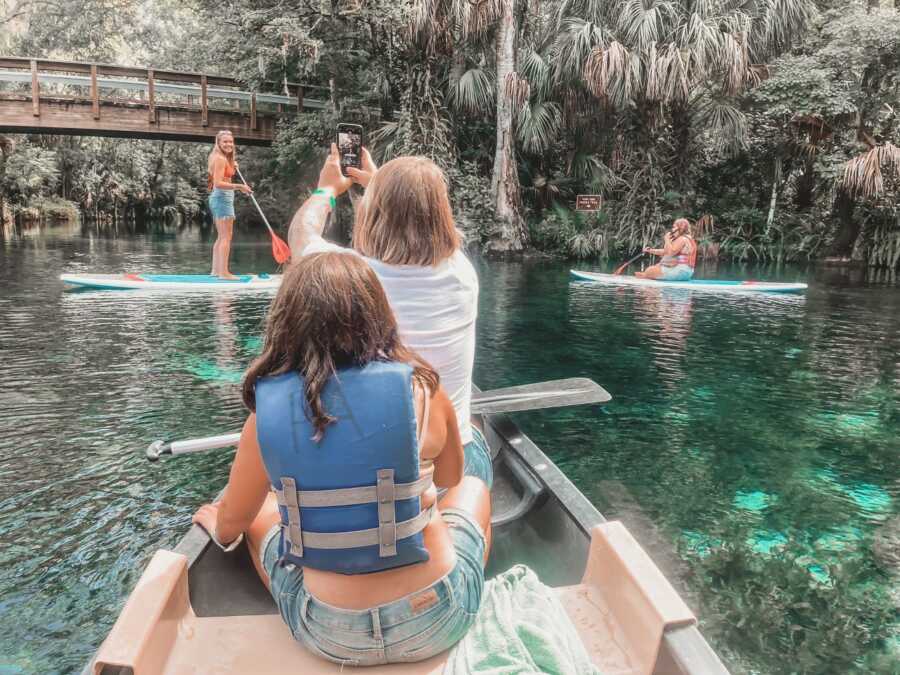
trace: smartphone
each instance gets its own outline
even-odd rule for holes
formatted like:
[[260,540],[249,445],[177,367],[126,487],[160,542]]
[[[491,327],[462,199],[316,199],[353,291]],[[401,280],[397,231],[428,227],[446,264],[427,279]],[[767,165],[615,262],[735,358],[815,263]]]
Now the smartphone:
[[349,167],[361,168],[361,155],[363,140],[363,127],[356,124],[339,123],[337,127],[337,137],[336,141],[339,150],[342,173],[346,174],[346,169]]

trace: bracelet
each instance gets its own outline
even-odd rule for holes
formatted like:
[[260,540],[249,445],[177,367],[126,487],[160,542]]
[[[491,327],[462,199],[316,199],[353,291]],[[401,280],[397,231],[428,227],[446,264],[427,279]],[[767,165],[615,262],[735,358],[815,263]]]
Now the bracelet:
[[327,188],[316,188],[311,195],[316,196],[327,196],[329,199],[329,204],[331,209],[334,210],[336,206],[336,200],[332,190]]
[[200,523],[194,523],[197,525],[205,532],[209,538],[218,548],[227,553],[233,551],[242,543],[244,536],[243,532],[238,535],[234,540],[226,545],[219,542],[214,533],[209,531]]

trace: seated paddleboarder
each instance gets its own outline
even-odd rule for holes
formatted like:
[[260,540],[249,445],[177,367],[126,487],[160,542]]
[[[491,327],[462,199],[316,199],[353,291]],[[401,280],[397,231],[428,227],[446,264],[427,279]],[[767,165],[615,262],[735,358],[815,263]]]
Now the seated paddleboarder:
[[653,255],[662,256],[660,262],[642,271],[635,272],[635,276],[643,278],[671,281],[687,281],[692,278],[697,256],[697,245],[691,234],[690,223],[687,219],[681,218],[674,222],[671,231],[666,233],[664,237],[664,247],[660,249],[645,247],[644,252]]
[[[337,146],[333,144],[321,170],[316,191],[301,206],[291,222],[288,238],[294,262],[302,261],[304,255],[326,251],[352,252],[362,257],[378,276],[396,317],[401,340],[435,368],[456,412],[460,437],[466,449],[467,462],[490,463],[489,449],[481,432],[470,423],[470,408],[479,286],[477,274],[462,249],[463,238],[455,226],[444,172],[426,157],[399,157],[377,168],[367,149],[362,148],[360,169],[348,168],[349,177],[342,174]],[[325,240],[322,234],[337,197],[347,191],[354,181],[366,189],[356,208],[352,245],[349,249]]]
[[236,279],[229,271],[230,249],[235,216],[234,207],[234,190],[249,194],[253,191],[247,184],[231,182],[237,169],[235,144],[232,132],[224,129],[216,134],[214,146],[208,157],[208,180],[207,185],[209,193],[208,204],[217,230],[217,239],[213,246],[212,274],[225,279]]
[[[480,605],[489,540],[491,462],[465,462],[455,410],[434,369],[399,340],[397,324],[377,276],[361,257],[347,253],[329,252],[309,255],[289,267],[269,312],[263,352],[251,365],[243,382],[243,397],[249,411],[222,502],[201,507],[193,518],[218,540],[234,546],[245,531],[254,562],[295,638],[316,655],[347,666],[423,660],[447,649],[461,639],[473,621]],[[435,486],[448,488],[437,508]]]

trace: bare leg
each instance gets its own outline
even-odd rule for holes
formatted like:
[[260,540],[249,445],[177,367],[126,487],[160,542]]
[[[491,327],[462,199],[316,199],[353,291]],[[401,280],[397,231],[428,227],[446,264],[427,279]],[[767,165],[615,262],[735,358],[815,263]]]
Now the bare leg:
[[214,223],[217,231],[217,237],[213,245],[212,252],[212,262],[211,275],[218,275],[221,268],[221,260],[220,248],[221,236],[219,234],[224,226],[224,219],[214,219]]
[[227,235],[222,244],[223,262],[223,272],[222,276],[226,278],[236,278],[229,270],[230,252],[231,243],[233,234],[234,218],[227,218],[225,222],[227,230]]
[[253,563],[260,578],[268,589],[270,585],[268,574],[263,568],[260,558],[261,548],[263,540],[273,526],[281,522],[274,492],[270,492],[259,512],[246,533],[247,543]]
[[234,219],[232,218],[216,219],[217,238],[213,250],[213,274],[223,278],[233,278],[228,268],[230,253],[230,248]]
[[642,272],[640,271],[635,272],[636,277],[652,279],[659,279],[662,275],[662,270],[661,265],[657,264],[648,268]]
[[484,481],[474,476],[464,476],[461,482],[448,490],[439,501],[438,509],[456,508],[464,511],[471,515],[480,526],[485,535],[486,542],[484,559],[485,563],[488,558],[492,538],[491,533],[491,500],[490,493]]

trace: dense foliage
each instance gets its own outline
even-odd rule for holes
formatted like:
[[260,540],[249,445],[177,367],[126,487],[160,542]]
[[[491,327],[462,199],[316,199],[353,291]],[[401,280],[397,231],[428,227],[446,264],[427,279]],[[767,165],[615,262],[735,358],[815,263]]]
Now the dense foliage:
[[[788,0],[736,3],[729,0],[558,0],[526,3],[513,0],[418,0],[408,5],[377,1],[264,0],[250,4],[198,0],[196,5],[109,0],[64,0],[49,14],[43,3],[0,1],[0,23],[17,28],[0,48],[7,53],[117,61],[137,59],[155,66],[226,73],[249,83],[304,81],[333,104],[323,113],[285,120],[273,154],[251,153],[261,197],[283,223],[310,180],[338,119],[362,122],[379,160],[411,152],[429,155],[448,169],[461,222],[474,240],[499,251],[514,251],[530,246],[580,257],[626,255],[657,239],[670,219],[684,214],[698,221],[704,253],[746,259],[786,260],[835,256],[891,267],[900,266],[900,141],[895,112],[900,102],[900,20],[891,0],[833,4],[827,0]],[[4,177],[0,201],[20,209],[52,197],[70,199],[84,212],[121,208],[127,214],[197,213],[202,202],[202,150],[148,143],[113,144],[71,139],[6,141],[2,157],[7,172],[29,166],[29,179]],[[582,192],[604,195],[602,214],[575,214],[574,197]]]

